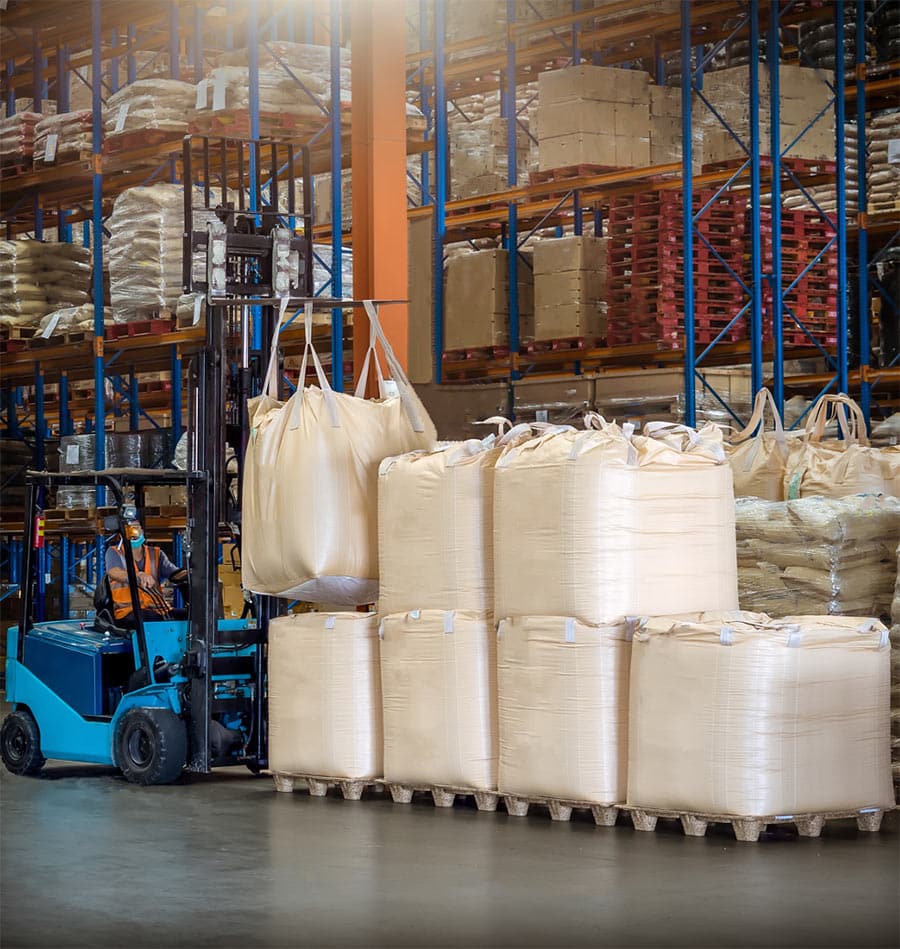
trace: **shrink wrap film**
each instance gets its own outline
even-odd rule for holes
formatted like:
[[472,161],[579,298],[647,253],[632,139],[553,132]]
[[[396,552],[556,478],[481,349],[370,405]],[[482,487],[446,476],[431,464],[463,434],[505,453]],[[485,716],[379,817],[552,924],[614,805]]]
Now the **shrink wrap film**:
[[41,114],[29,111],[15,113],[7,118],[0,119],[0,165],[31,164],[34,148],[35,126],[41,118]]
[[567,617],[535,616],[500,621],[498,633],[499,790],[503,794],[602,804],[623,803],[626,795],[627,769],[628,690],[633,622],[622,618],[604,626],[589,626]]
[[269,717],[269,769],[279,773],[354,779],[369,779],[382,776],[382,714],[377,621],[374,613],[322,613],[312,612],[274,618],[269,626],[268,681]]
[[699,432],[665,423],[647,423],[649,435],[635,436],[632,425],[621,427],[593,418],[600,430],[553,429],[523,444],[506,449],[496,464],[494,509],[495,614],[498,619],[526,615],[571,616],[584,623],[601,624],[622,615],[655,615],[737,607],[737,590],[732,483],[719,429],[709,425]]
[[0,241],[0,325],[29,326],[38,324],[48,313],[66,306],[78,306],[87,302],[90,283],[91,263],[90,251],[78,245],[62,243],[46,243],[34,240]]
[[776,503],[753,498],[737,499],[735,508],[740,606],[778,616],[799,613],[886,615],[890,607],[896,569],[896,546],[900,537],[900,500],[873,496],[855,496],[838,499],[811,497]]
[[[242,504],[242,581],[245,589],[264,594],[342,605],[374,603],[378,594],[377,480],[379,463],[386,457],[419,448],[431,449],[435,442],[435,429],[396,358],[370,303],[367,307],[371,331],[370,344],[355,395],[332,391],[312,343],[312,304],[305,312],[306,343],[300,377],[305,380],[307,359],[311,357],[320,385],[300,388],[285,402],[276,400],[277,333],[275,337],[263,394],[248,403],[251,434],[245,458]],[[382,399],[363,398],[371,366],[377,367]],[[377,340],[386,357],[393,381],[384,381],[375,348]]]
[[485,614],[467,611],[420,610],[387,616],[380,621],[381,663],[384,716],[384,778],[391,783],[485,790],[497,788],[496,637],[493,624]]
[[185,134],[188,130],[188,114],[195,104],[196,88],[193,84],[173,79],[154,77],[129,83],[108,98],[104,111],[104,135],[107,142],[120,134],[129,132],[160,131]]
[[776,621],[762,615],[682,622],[661,616],[634,634],[630,695],[628,805],[708,814],[756,817],[818,813],[893,805],[890,770],[889,698],[890,654],[887,630],[878,621],[859,617],[795,616]]

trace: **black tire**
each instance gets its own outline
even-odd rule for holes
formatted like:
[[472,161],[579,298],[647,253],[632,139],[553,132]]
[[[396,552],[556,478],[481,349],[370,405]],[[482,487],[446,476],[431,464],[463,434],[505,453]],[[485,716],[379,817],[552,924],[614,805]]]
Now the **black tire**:
[[154,708],[132,708],[125,713],[118,725],[115,744],[117,764],[129,782],[145,786],[171,783],[178,778],[184,768],[187,752],[187,738],[184,722],[168,709]]
[[40,747],[40,734],[36,721],[28,709],[20,709],[8,715],[0,730],[0,755],[7,769],[13,774],[32,777],[40,772],[45,762]]

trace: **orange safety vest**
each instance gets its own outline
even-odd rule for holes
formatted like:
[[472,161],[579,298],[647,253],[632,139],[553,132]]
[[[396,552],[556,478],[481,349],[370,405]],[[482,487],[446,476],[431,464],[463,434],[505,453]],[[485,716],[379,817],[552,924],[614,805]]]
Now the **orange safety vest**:
[[[123,583],[110,580],[110,586],[114,609],[114,615],[116,619],[123,619],[133,613],[132,600],[127,582]],[[142,611],[147,610],[163,613],[168,612],[168,607],[161,595],[157,593],[152,593],[138,587],[139,606]],[[158,582],[159,554],[159,548],[144,545],[144,570],[139,572],[150,573]],[[120,541],[115,550],[124,556],[124,541]],[[136,573],[138,570],[137,562],[135,564]]]

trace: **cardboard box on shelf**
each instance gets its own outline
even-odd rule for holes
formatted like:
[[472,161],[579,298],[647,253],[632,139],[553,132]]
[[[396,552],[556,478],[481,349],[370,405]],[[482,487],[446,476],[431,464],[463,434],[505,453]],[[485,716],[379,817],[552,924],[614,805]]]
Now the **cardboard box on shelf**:
[[616,104],[612,102],[584,99],[577,99],[568,104],[566,108],[560,108],[554,105],[537,107],[534,130],[539,139],[547,139],[582,132],[588,132],[598,134],[609,134],[615,125]]
[[605,305],[596,300],[588,300],[581,302],[567,302],[544,306],[536,306],[534,321],[534,336],[536,340],[560,339],[576,337],[601,338],[606,335],[606,322]]
[[547,273],[552,274],[565,271],[586,269],[590,270],[605,271],[607,260],[607,240],[586,236],[571,236],[541,240],[534,245],[534,268],[535,274]]
[[588,65],[574,67],[541,73],[539,77],[539,100],[542,107],[561,104],[580,99],[592,99],[609,102],[629,102],[649,104],[650,77],[645,71]]

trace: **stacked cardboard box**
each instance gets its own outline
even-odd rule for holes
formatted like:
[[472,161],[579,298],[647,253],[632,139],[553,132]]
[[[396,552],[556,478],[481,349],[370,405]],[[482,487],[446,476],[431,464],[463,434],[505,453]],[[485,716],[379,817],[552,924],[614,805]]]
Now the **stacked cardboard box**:
[[[444,348],[448,350],[487,347],[500,347],[508,345],[509,331],[509,307],[508,252],[504,250],[491,249],[455,256],[448,260],[445,272],[446,287],[445,302]],[[534,286],[531,266],[521,258],[529,255],[521,250],[518,271],[518,290],[520,338],[524,339],[534,335]]]
[[681,90],[677,88],[650,86],[650,157],[649,164],[656,165],[677,162],[682,159],[681,98]]
[[573,236],[543,240],[536,243],[534,251],[534,296],[535,302],[534,333],[536,340],[572,337],[587,337],[598,339],[606,335],[607,240],[592,237]]
[[[781,66],[779,74],[781,97],[780,143],[782,154],[789,158],[817,161],[834,159],[834,112],[829,107],[833,95],[816,70],[797,66]],[[708,73],[704,80],[703,94],[740,139],[749,146],[750,136],[750,106],[748,92],[748,70],[745,66]],[[703,163],[712,165],[745,160],[746,154],[741,146],[704,103],[698,100],[694,105],[693,122],[702,133]],[[770,94],[770,79],[767,66],[759,64],[759,100],[767,104]],[[768,121],[760,122],[760,154],[771,155]]]
[[583,65],[578,67],[542,73],[539,78],[539,106],[536,117],[540,171],[583,164],[589,164],[619,168],[642,167],[650,164],[650,76],[641,71]]

